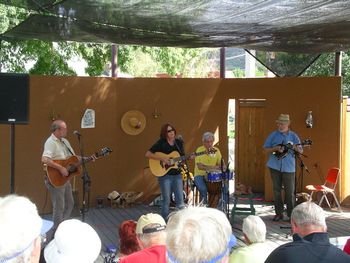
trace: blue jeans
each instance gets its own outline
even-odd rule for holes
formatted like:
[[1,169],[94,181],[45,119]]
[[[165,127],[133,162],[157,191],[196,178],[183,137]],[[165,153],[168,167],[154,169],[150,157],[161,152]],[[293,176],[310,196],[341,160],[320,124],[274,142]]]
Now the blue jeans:
[[200,195],[200,202],[203,202],[203,204],[207,204],[207,193],[208,195],[207,187],[206,185],[204,176],[198,175],[199,176],[195,176],[194,179],[195,185],[199,191]]
[[161,177],[158,177],[158,180],[160,187],[162,198],[162,203],[161,214],[163,218],[167,221],[167,218],[169,214],[169,209],[170,203],[171,193],[174,192],[176,205],[177,208],[180,209],[184,208],[183,191],[183,185],[182,178],[181,174],[175,175],[169,175],[167,174]]

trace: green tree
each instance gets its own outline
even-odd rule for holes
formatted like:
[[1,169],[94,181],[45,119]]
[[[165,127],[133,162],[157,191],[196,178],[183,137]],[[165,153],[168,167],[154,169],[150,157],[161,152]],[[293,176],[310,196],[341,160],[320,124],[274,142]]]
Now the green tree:
[[[334,76],[335,62],[335,53],[325,53],[320,56],[304,73],[303,76]],[[342,75],[343,79],[342,84],[342,92],[344,96],[350,96],[350,72],[349,74],[350,66],[350,51],[345,51],[347,52],[343,52],[342,61]]]

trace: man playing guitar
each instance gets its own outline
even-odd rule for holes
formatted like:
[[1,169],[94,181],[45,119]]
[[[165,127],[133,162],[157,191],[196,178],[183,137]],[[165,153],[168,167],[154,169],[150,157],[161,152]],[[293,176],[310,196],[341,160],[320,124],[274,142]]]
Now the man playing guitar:
[[[55,120],[51,125],[51,130],[52,134],[46,141],[44,146],[44,150],[42,156],[42,163],[47,166],[57,169],[61,175],[65,177],[69,175],[67,168],[53,161],[56,160],[63,160],[67,159],[75,154],[68,140],[65,138],[67,134],[67,127],[66,123],[62,120]],[[74,201],[72,191],[72,187],[69,180],[63,185],[58,187],[53,186],[50,182],[46,176],[45,178],[45,183],[51,196],[53,211],[53,218],[54,224],[52,236],[48,236],[49,239],[53,237],[54,232],[60,223],[70,217],[72,210],[74,206]]]

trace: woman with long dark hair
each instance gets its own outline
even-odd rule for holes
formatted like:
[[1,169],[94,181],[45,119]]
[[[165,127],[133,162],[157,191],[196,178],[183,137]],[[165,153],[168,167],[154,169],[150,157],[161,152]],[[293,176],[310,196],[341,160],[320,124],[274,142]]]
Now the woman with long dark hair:
[[161,127],[160,136],[159,140],[147,151],[145,156],[150,159],[155,160],[160,164],[160,167],[165,167],[165,173],[158,176],[158,180],[160,187],[162,198],[162,205],[161,214],[166,221],[169,214],[169,210],[171,193],[174,192],[176,205],[177,208],[180,209],[184,207],[183,192],[183,185],[181,171],[177,166],[173,166],[170,157],[177,155],[184,155],[183,141],[176,138],[176,130],[171,124],[167,123]]

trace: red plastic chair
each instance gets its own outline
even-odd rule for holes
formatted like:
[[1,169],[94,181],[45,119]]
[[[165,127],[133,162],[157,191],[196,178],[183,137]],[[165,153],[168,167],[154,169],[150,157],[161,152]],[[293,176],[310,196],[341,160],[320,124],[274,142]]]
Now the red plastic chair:
[[340,169],[338,168],[332,167],[334,168],[329,169],[326,179],[325,183],[322,185],[308,185],[307,184],[306,189],[311,191],[311,199],[314,192],[322,192],[322,197],[318,205],[322,204],[323,200],[327,200],[326,201],[328,205],[330,209],[332,207],[331,206],[327,197],[328,193],[332,194],[340,212],[342,213],[342,209],[341,208],[338,200],[335,194],[335,190],[340,173]]

